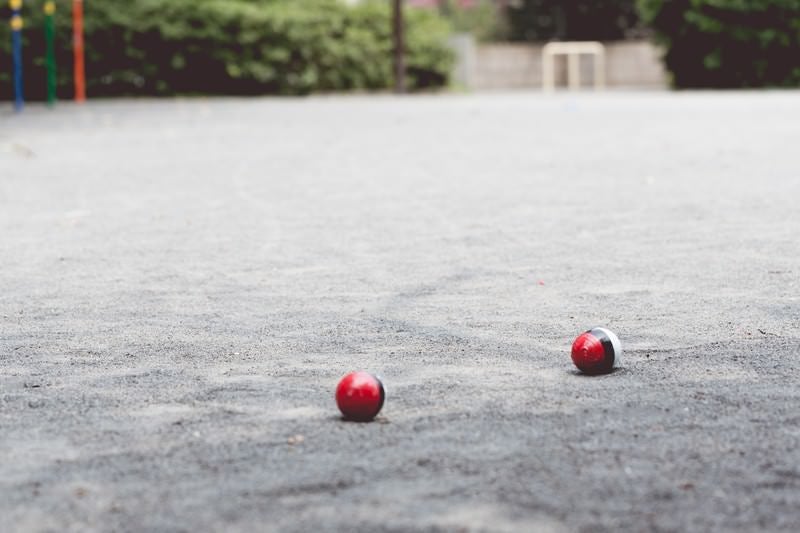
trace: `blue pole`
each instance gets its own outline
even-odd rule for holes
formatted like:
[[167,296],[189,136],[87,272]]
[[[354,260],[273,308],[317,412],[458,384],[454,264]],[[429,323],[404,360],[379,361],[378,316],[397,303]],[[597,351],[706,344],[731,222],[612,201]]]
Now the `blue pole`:
[[21,16],[22,0],[10,0],[10,5],[12,9],[12,14],[10,22],[12,33],[12,51],[14,71],[15,108],[18,112],[23,110],[24,105],[23,86],[22,45],[22,33],[23,21]]

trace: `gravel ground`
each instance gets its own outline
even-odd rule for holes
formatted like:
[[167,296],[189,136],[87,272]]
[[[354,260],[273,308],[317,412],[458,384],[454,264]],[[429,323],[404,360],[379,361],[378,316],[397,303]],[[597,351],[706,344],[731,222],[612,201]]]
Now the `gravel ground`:
[[[720,93],[707,92],[389,97],[337,97],[302,99],[116,101],[0,115],[0,531],[19,531],[797,531],[800,527],[800,212],[800,92]],[[382,415],[371,425],[341,422],[332,397],[337,380],[352,368],[382,374],[389,394]],[[576,334],[596,324],[616,330],[625,348],[622,369],[604,377],[583,377],[571,365],[568,348]]]

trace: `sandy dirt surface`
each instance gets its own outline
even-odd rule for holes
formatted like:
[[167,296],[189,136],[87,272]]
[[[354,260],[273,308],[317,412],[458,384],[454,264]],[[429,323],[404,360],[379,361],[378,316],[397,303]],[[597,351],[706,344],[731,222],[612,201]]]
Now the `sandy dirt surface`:
[[[5,532],[44,531],[798,531],[800,517],[800,92],[718,93],[452,96],[94,102],[84,107],[30,108],[21,116],[0,112],[0,528]],[[338,378],[356,368],[381,374],[389,393],[381,417],[371,425],[341,422],[332,397]],[[621,369],[610,375],[586,378],[572,368],[568,349],[576,334],[596,324],[616,330],[625,348]]]

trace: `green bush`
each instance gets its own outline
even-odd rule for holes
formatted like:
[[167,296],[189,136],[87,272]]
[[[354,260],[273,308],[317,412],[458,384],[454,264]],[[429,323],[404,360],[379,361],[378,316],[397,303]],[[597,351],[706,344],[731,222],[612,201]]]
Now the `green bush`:
[[726,88],[800,85],[800,0],[639,0],[638,6],[643,19],[656,30],[658,39],[666,48],[665,65],[672,74],[674,86],[685,88]]
[[[351,7],[337,0],[106,0],[86,3],[85,24],[87,89],[90,96],[204,94],[306,94],[317,91],[374,90],[392,87],[391,14],[388,2],[373,0]],[[450,30],[447,22],[428,10],[406,9],[408,84],[414,89],[445,85],[454,59],[445,42]],[[27,98],[44,97],[44,49],[42,1],[25,1],[25,81]],[[61,0],[57,14],[57,51],[59,95],[63,98],[72,95],[72,61],[69,1]],[[7,23],[0,25],[0,99],[11,97],[10,37]]]

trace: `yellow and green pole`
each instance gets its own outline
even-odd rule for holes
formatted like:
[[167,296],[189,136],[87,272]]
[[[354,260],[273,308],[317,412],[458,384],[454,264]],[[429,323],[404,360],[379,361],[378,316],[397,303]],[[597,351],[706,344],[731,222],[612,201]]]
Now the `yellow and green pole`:
[[54,105],[56,98],[56,72],[55,49],[54,41],[55,25],[54,16],[55,18],[56,5],[54,0],[46,0],[44,4],[45,24],[46,58],[47,86],[47,101],[50,106]]
[[23,21],[21,12],[23,3],[22,0],[9,0],[9,5],[11,9],[11,13],[10,24],[12,32],[12,49],[14,80],[15,108],[18,112],[23,110],[24,104],[23,87],[22,44],[22,35]]

